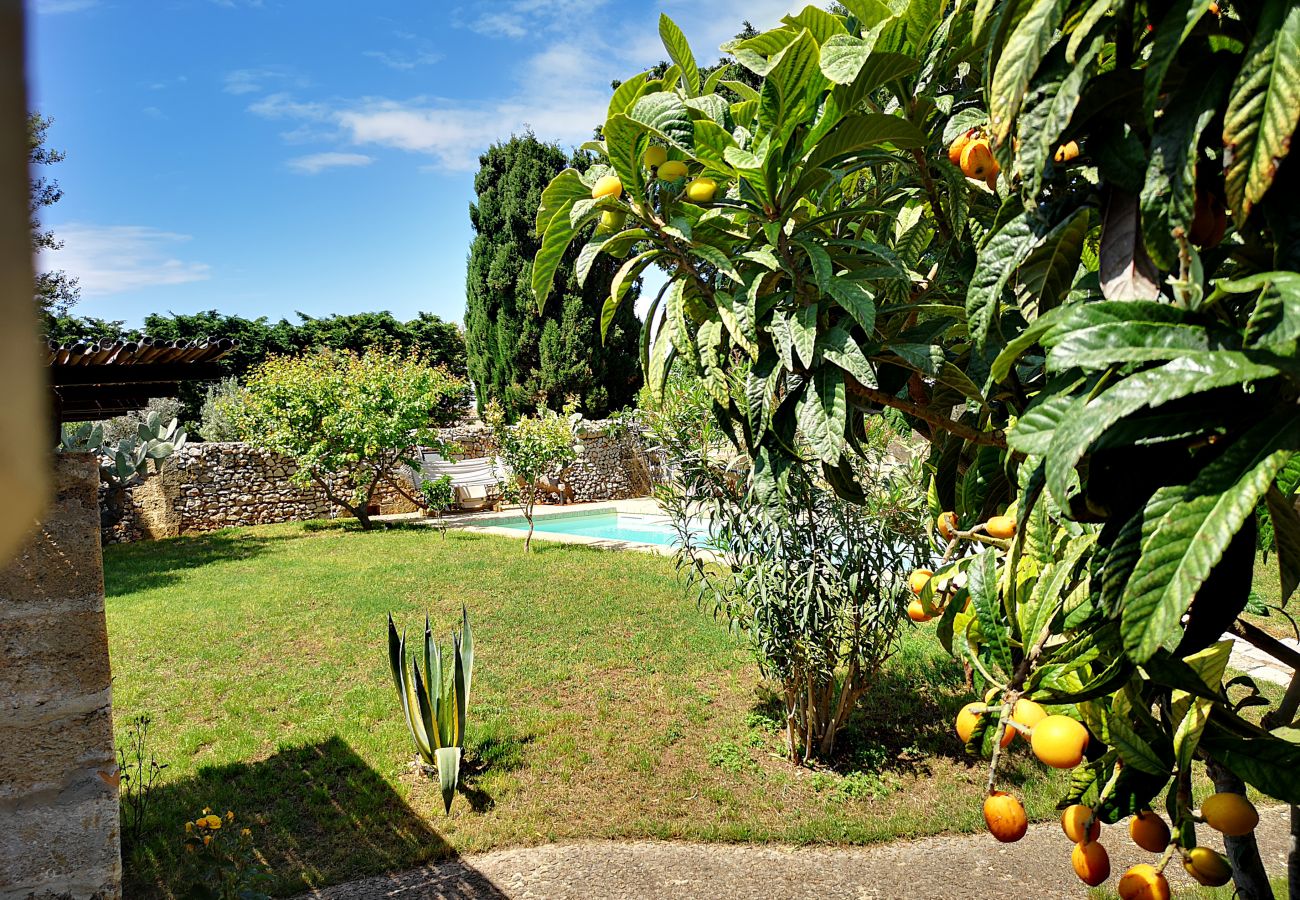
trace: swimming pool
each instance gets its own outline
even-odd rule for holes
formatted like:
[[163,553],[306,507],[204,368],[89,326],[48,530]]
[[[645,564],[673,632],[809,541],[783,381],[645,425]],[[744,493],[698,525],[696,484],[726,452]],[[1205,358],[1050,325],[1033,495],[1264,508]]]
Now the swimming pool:
[[[666,546],[679,544],[678,534],[666,517],[612,512],[603,512],[594,514],[550,515],[536,517],[534,531],[538,533],[551,533]],[[500,524],[500,527],[527,533],[528,525],[524,519]]]

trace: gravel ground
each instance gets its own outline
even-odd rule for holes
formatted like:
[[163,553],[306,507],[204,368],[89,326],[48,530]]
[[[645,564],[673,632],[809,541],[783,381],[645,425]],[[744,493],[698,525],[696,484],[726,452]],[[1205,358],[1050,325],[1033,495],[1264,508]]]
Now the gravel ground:
[[[915,898],[919,900],[1008,900],[1012,898],[1080,898],[1088,895],[1069,865],[1070,845],[1056,824],[1037,825],[1017,844],[1001,845],[987,834],[937,837],[867,847],[835,849],[656,842],[592,842],[511,849],[461,857],[415,870],[338,885],[306,896],[323,900],[447,900],[463,898],[470,900],[648,900],[652,898],[725,898],[731,900],[822,900],[826,898]],[[1284,872],[1288,837],[1288,810],[1277,807],[1262,811],[1258,835],[1266,868],[1274,874]],[[1112,891],[1122,871],[1132,863],[1155,860],[1128,841],[1126,822],[1104,828],[1101,840],[1112,856]],[[1174,891],[1193,885],[1176,863],[1167,870]]]

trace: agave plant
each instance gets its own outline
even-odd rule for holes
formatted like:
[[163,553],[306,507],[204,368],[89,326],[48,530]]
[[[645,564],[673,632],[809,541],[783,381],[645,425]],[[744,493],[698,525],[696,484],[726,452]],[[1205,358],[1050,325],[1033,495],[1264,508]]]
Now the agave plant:
[[392,674],[407,725],[418,753],[426,765],[436,766],[445,807],[448,813],[457,788],[462,757],[473,665],[473,639],[467,613],[463,605],[461,633],[452,633],[451,673],[444,673],[442,651],[434,639],[427,615],[424,636],[424,671],[422,675],[417,653],[412,655],[409,674],[406,667],[406,631],[399,636],[390,613],[388,620],[389,657]]

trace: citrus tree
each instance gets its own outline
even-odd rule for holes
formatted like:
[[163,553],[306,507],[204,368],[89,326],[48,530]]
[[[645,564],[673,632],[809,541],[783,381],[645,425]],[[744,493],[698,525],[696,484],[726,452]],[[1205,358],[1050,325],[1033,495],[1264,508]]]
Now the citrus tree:
[[244,441],[293,461],[298,466],[289,479],[300,486],[317,486],[329,500],[351,513],[364,530],[373,526],[369,511],[374,493],[385,482],[418,503],[394,477],[402,464],[419,470],[414,448],[442,446],[435,427],[452,421],[468,397],[465,380],[429,365],[420,357],[376,348],[359,355],[350,351],[323,350],[298,357],[272,357],[252,370],[242,391],[225,401],[227,413]]
[[534,415],[521,417],[514,425],[508,424],[506,414],[500,403],[494,399],[485,407],[484,420],[492,431],[495,448],[508,470],[504,493],[519,500],[528,528],[524,546],[525,552],[530,552],[534,525],[534,508],[541,495],[554,489],[579,454],[576,424],[580,418],[574,402],[570,401],[561,414],[545,408],[539,409]]
[[[844,497],[863,496],[852,470],[866,416],[893,407],[931,441],[929,499],[939,525],[935,577],[918,579],[920,612],[988,694],[957,723],[970,750],[991,755],[986,819],[1003,840],[1024,834],[1020,801],[996,789],[1002,747],[1021,732],[1045,762],[1074,770],[1066,797],[1077,873],[1092,885],[1110,874],[1092,826],[1141,812],[1134,838],[1162,854],[1120,880],[1121,896],[1168,896],[1163,869],[1174,858],[1206,884],[1234,877],[1243,896],[1268,896],[1242,781],[1289,804],[1300,803],[1295,686],[1260,719],[1242,710],[1265,702],[1248,679],[1227,682],[1228,629],[1295,666],[1296,654],[1239,618],[1249,595],[1258,517],[1274,531],[1283,602],[1300,581],[1299,457],[1300,224],[1295,163],[1286,159],[1300,110],[1300,5],[1199,0],[852,0],[836,15],[811,6],[774,29],[723,47],[760,82],[757,90],[719,70],[703,81],[684,35],[665,17],[659,28],[674,65],[661,77],[632,76],[614,91],[601,139],[587,145],[606,165],[561,173],[544,192],[536,221],[544,236],[531,276],[539,303],[545,303],[559,257],[581,235],[580,278],[601,252],[625,260],[611,283],[603,320],[617,312],[630,280],[652,263],[670,275],[651,308],[640,351],[651,391],[659,390],[674,358],[682,357],[711,385],[716,417],[752,458],[757,499],[782,489],[794,467],[812,467]],[[1196,809],[1191,778],[1203,761],[1220,791]],[[1230,861],[1196,842],[1201,822],[1224,833]],[[726,373],[739,358],[748,363],[744,392],[728,391]],[[1166,820],[1148,809],[1163,795]]]

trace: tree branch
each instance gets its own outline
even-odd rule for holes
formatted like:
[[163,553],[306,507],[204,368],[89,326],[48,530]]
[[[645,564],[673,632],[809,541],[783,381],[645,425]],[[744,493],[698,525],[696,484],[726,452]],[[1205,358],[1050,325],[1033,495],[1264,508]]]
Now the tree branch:
[[978,445],[991,446],[1005,449],[1007,445],[1004,433],[1000,431],[988,432],[979,431],[930,408],[897,397],[884,391],[863,385],[855,379],[845,378],[846,390],[851,394],[871,402],[896,409],[920,419],[935,427],[946,431]]
[[326,498],[336,505],[342,507],[355,517],[357,516],[357,511],[355,507],[347,501],[343,499],[335,493],[329,481],[324,478],[314,471],[309,470],[309,477],[320,486],[325,494]]
[[1238,619],[1234,621],[1230,628],[1230,632],[1289,666],[1300,673],[1300,652],[1292,649],[1253,624]]
[[921,148],[913,148],[911,153],[919,169],[923,185],[930,203],[936,224],[943,238],[947,241],[951,241],[953,236],[943,213],[935,184],[930,174],[928,160]]

